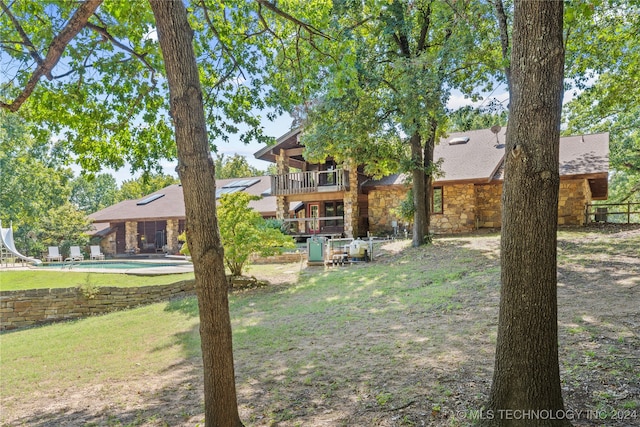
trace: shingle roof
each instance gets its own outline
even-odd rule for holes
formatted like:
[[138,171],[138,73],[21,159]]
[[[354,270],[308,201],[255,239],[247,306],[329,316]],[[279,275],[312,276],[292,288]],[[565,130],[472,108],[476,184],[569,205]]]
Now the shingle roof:
[[[505,148],[506,128],[502,128],[496,135],[490,129],[451,133],[448,137],[441,139],[434,149],[434,161],[441,161],[441,175],[436,178],[436,183],[449,183],[455,181],[489,181],[503,178],[503,160]],[[608,132],[596,134],[560,137],[560,175],[564,177],[575,175],[608,174],[608,148],[609,136]],[[371,187],[402,184],[405,174],[395,174],[378,180],[367,181],[364,186]],[[464,138],[468,137],[467,143],[455,143],[455,139]]]
[[[96,222],[109,222],[142,221],[172,219],[185,219],[185,210],[182,185],[174,184],[135,200],[126,200],[89,215]],[[261,177],[225,179],[216,180],[216,188],[220,189],[235,182],[250,180],[257,180],[257,182],[243,190],[250,194],[259,196],[266,192],[270,193],[271,180],[269,176],[259,176]],[[276,197],[268,195],[259,200],[251,201],[249,206],[258,211],[264,216],[275,216],[276,206]],[[160,194],[164,195],[144,205],[138,205],[139,202],[152,196]]]

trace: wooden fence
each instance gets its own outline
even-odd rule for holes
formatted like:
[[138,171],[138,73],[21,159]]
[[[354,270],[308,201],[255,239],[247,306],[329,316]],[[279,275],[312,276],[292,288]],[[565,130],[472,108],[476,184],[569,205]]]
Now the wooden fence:
[[586,204],[585,217],[586,223],[598,222],[607,223],[614,223],[635,224],[640,223],[640,203],[634,203],[629,202],[625,203],[588,204]]

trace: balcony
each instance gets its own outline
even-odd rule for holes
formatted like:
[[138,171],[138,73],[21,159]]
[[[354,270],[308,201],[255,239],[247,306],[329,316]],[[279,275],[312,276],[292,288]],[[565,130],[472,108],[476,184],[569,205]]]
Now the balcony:
[[337,169],[326,171],[319,171],[297,172],[271,176],[271,195],[290,195],[310,193],[340,191],[345,191],[348,187],[348,176],[343,169]]
[[344,216],[330,216],[332,217],[290,218],[284,219],[285,227],[288,235],[307,237],[312,235],[327,236],[340,236],[344,231]]

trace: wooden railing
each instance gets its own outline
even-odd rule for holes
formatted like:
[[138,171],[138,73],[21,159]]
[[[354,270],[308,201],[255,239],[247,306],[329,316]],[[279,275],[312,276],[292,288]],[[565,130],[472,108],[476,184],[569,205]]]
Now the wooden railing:
[[344,230],[344,216],[332,216],[330,217],[320,217],[314,218],[310,217],[306,218],[288,218],[283,220],[288,234],[302,234],[306,235],[321,234],[341,234]]
[[319,171],[297,172],[271,176],[271,195],[285,195],[331,191],[342,191],[348,188],[348,184],[345,171],[340,169],[325,171]]
[[613,223],[622,223],[631,224],[640,223],[640,203],[629,203],[588,204],[586,205],[585,214],[586,223],[596,222]]

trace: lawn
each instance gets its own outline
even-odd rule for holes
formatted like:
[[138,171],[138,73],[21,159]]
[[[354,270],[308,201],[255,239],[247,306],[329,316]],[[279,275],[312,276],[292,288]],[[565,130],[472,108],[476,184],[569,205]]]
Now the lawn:
[[65,272],[57,271],[13,270],[0,270],[0,290],[5,291],[32,289],[78,287],[90,283],[97,287],[134,287],[154,285],[163,285],[194,278],[193,273],[171,274],[166,275],[144,276],[110,273]]
[[[261,271],[276,284],[261,288],[234,292],[230,295],[239,408],[246,426],[465,426],[473,423],[467,418],[483,407],[491,384],[499,295],[499,235],[478,235],[440,238],[430,247],[414,249],[400,242],[389,245],[374,263],[340,267],[254,266],[251,273],[260,278]],[[187,298],[92,318],[3,334],[0,339],[2,425],[163,426],[194,426],[203,421],[202,387],[196,299]],[[583,413],[574,420],[575,426],[640,426],[640,313],[640,230],[568,230],[559,234],[559,330],[562,385],[567,407]]]

